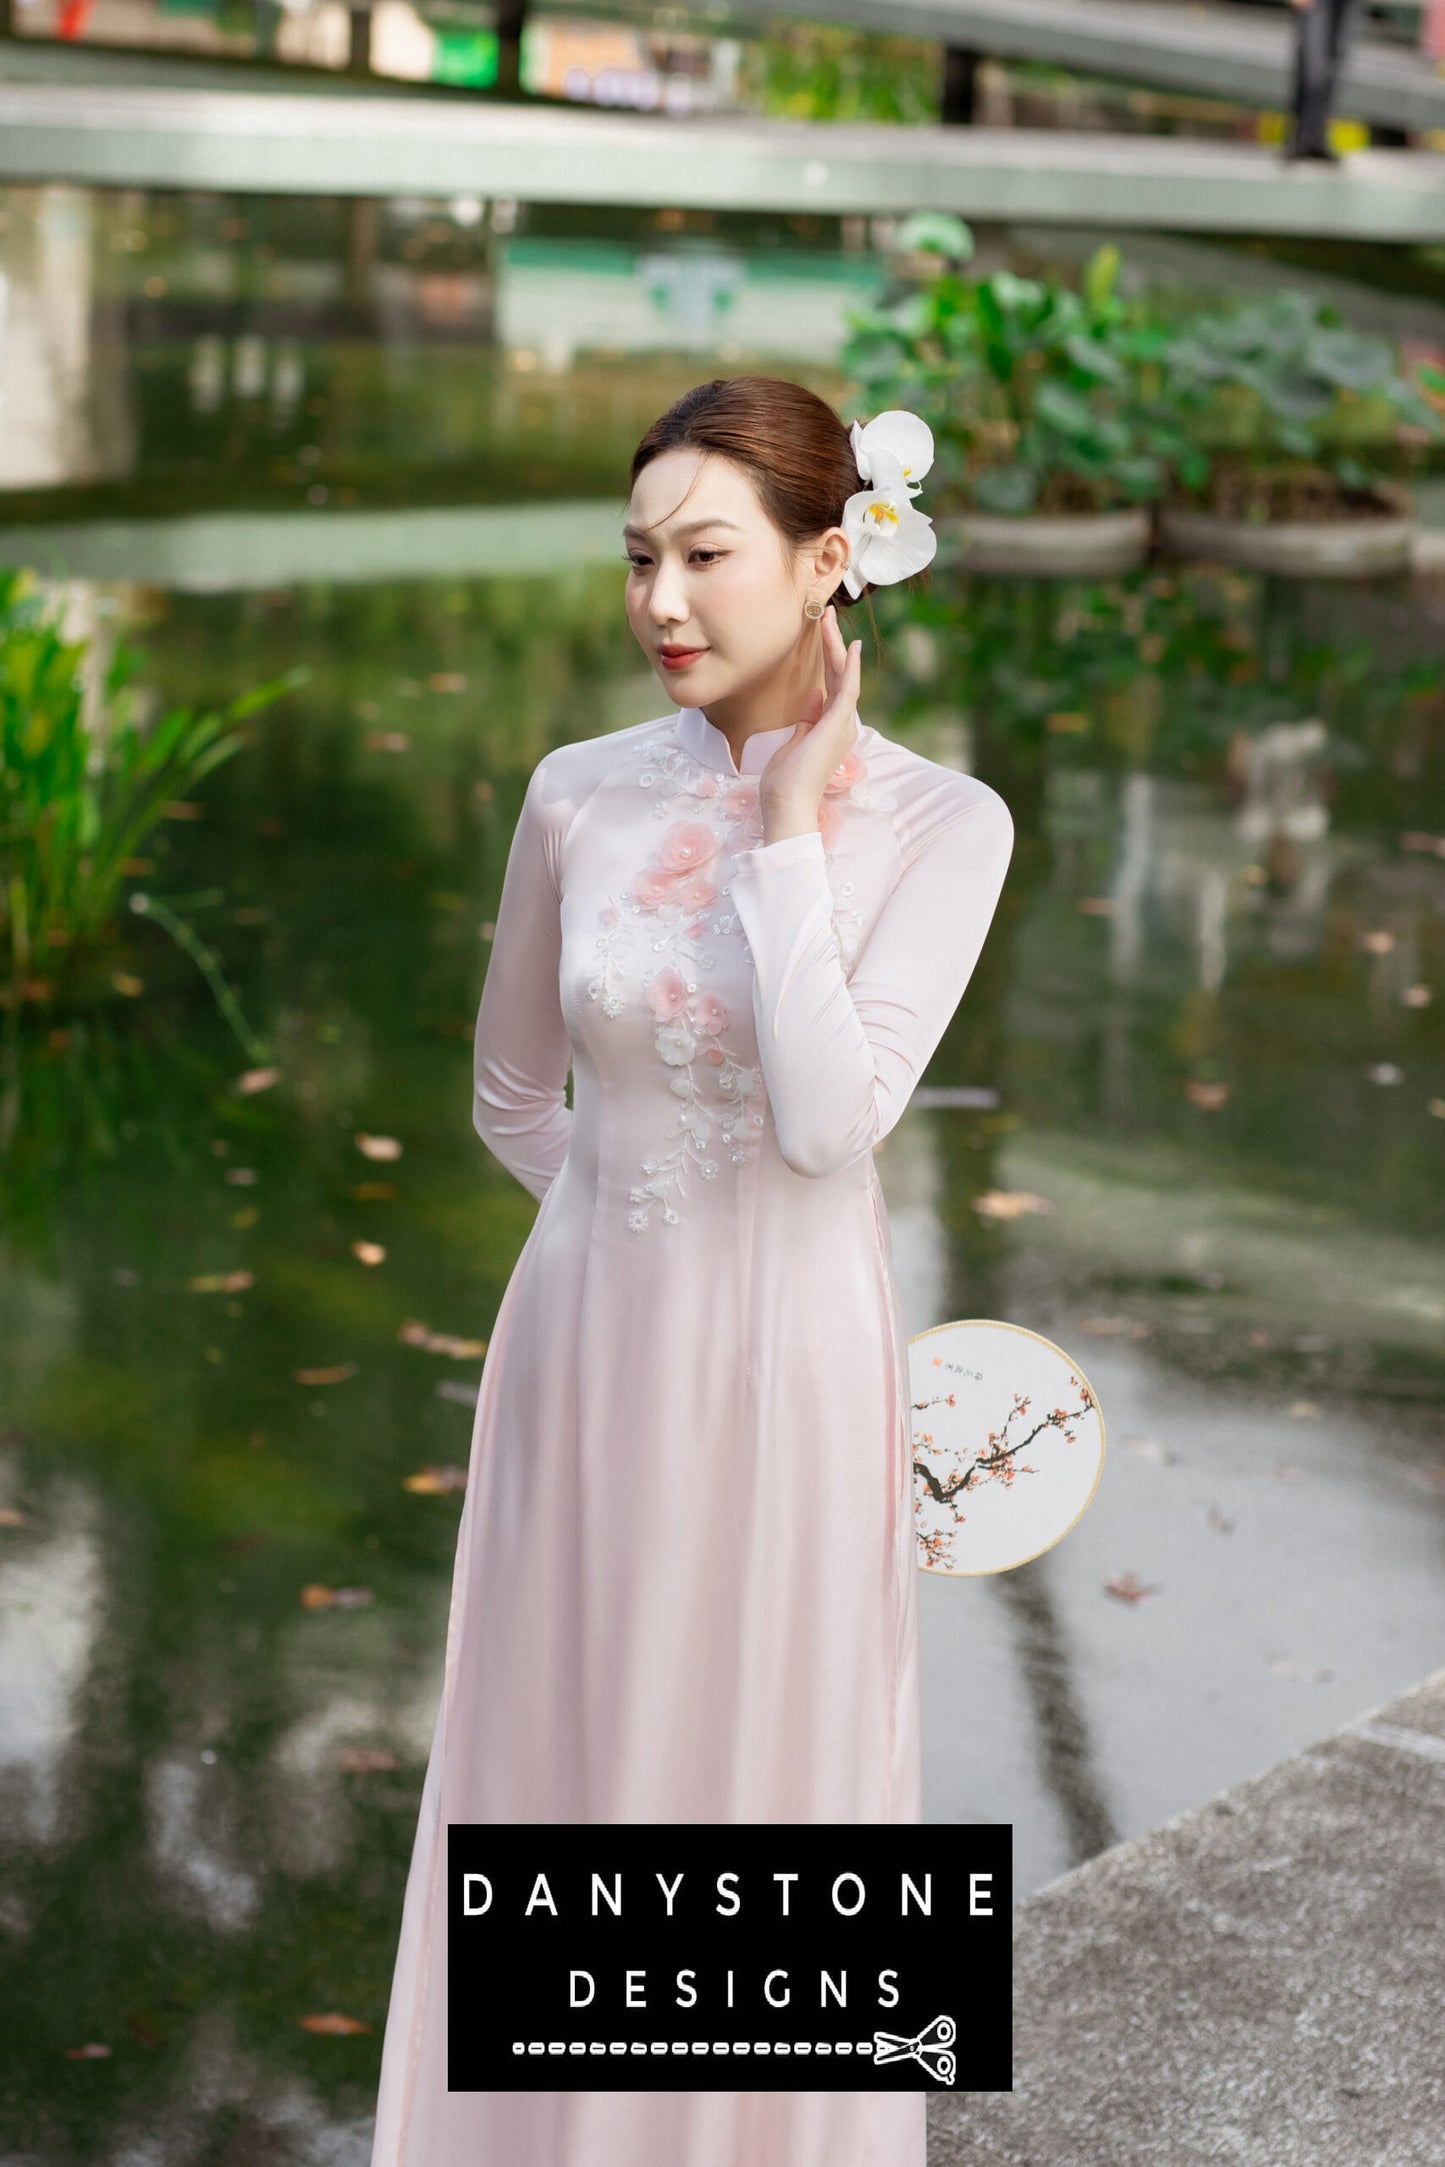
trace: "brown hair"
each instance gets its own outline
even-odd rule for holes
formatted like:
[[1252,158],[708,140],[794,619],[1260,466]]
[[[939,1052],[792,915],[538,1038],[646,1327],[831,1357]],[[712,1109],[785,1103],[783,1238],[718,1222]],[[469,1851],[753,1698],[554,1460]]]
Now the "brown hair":
[[[849,429],[830,405],[806,387],[786,379],[748,374],[713,380],[691,388],[648,428],[632,457],[630,481],[660,452],[687,445],[726,457],[751,477],[763,506],[792,555],[830,526],[841,525],[845,501],[862,487]],[[841,612],[855,600],[841,582],[829,598]],[[882,646],[870,603],[868,614],[876,645]],[[865,583],[861,600],[876,591],[872,583]]]

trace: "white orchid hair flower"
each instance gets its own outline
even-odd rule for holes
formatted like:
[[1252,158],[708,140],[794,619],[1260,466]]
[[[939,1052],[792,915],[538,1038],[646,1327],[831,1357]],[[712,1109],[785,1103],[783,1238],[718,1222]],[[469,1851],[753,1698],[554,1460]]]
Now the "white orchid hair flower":
[[866,486],[847,499],[841,521],[850,544],[850,561],[842,581],[850,596],[857,600],[866,583],[887,584],[910,576],[932,562],[938,545],[931,521],[910,504],[934,460],[934,439],[923,418],[905,409],[884,410],[865,425],[854,420],[850,433],[859,475]]

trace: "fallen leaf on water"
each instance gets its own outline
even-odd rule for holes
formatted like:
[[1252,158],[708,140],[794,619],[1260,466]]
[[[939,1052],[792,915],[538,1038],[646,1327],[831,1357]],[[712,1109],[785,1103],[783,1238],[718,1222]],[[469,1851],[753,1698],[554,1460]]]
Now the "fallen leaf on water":
[[198,820],[205,817],[205,809],[203,805],[194,801],[171,801],[162,805],[161,810],[163,817],[184,820]]
[[385,1260],[386,1252],[385,1247],[377,1243],[356,1239],[351,1242],[351,1252],[364,1264],[370,1266],[378,1265]]
[[345,2035],[371,2032],[372,2028],[369,2024],[337,2012],[327,2012],[304,2016],[297,2022],[303,2027],[314,2033],[333,2035]]
[[438,1381],[434,1388],[436,1395],[453,1403],[464,1405],[474,1410],[476,1405],[479,1387],[476,1383],[466,1384],[448,1379],[443,1379]]
[[425,1494],[441,1494],[465,1489],[467,1481],[467,1469],[454,1465],[425,1467],[404,1479],[403,1487],[409,1491]]
[[308,1386],[325,1386],[345,1381],[357,1372],[357,1366],[354,1362],[331,1367],[299,1370],[293,1371],[293,1378],[297,1383]]
[[274,1086],[281,1078],[282,1070],[276,1066],[254,1068],[244,1072],[236,1078],[233,1088],[238,1094],[249,1095],[261,1092]]
[[352,1185],[348,1193],[353,1199],[363,1201],[387,1200],[394,1199],[398,1193],[396,1185],[390,1182],[362,1182]]
[[109,2057],[114,2051],[108,2044],[92,2042],[77,2047],[67,2048],[65,2052],[68,2058],[77,2059],[100,2058]]
[[401,1156],[403,1147],[396,1138],[356,1131],[355,1136],[356,1147],[369,1159],[381,1161],[395,1160]]
[[479,936],[482,940],[490,942],[494,938],[495,930],[495,921],[482,921],[478,928]]
[[1132,1572],[1128,1571],[1105,1583],[1105,1591],[1116,1597],[1131,1602],[1136,1602],[1161,1591],[1158,1585],[1151,1586],[1141,1583]]
[[1013,1192],[994,1189],[972,1199],[973,1208],[981,1217],[998,1221],[1009,1221],[1027,1214],[1052,1212],[1055,1208],[1052,1202],[1040,1195],[1026,1191]]
[[366,750],[400,753],[409,750],[410,740],[406,732],[392,730],[371,730],[364,735],[363,744]]
[[430,674],[427,681],[429,688],[434,692],[457,693],[465,692],[468,680],[464,674],[456,672],[439,672]]
[[1216,1110],[1228,1100],[1230,1085],[1224,1081],[1189,1079],[1184,1084],[1185,1095],[1195,1104],[1206,1110]]
[[1368,1065],[1365,1072],[1369,1080],[1378,1085],[1397,1085],[1403,1080],[1404,1072],[1397,1064],[1386,1062]]
[[1440,836],[1424,831],[1406,831],[1400,835],[1400,847],[1405,850],[1429,852],[1445,857],[1445,835]]
[[223,1179],[227,1184],[241,1186],[253,1186],[259,1182],[259,1175],[256,1170],[243,1167],[230,1167],[224,1170]]
[[1445,1118],[1445,1098],[1433,1097],[1427,1101],[1427,1111],[1436,1118]]
[[1076,908],[1082,914],[1105,916],[1115,914],[1115,900],[1109,897],[1086,897],[1078,900]]
[[405,1320],[398,1330],[398,1340],[404,1344],[415,1346],[425,1351],[448,1355],[456,1359],[476,1359],[485,1355],[488,1341],[462,1338],[452,1335],[433,1333],[425,1323],[418,1320]]
[[371,1589],[356,1587],[333,1588],[325,1584],[312,1583],[303,1587],[300,1598],[302,1606],[309,1609],[332,1607],[363,1607],[375,1601]]
[[240,1209],[232,1214],[229,1222],[234,1229],[244,1231],[259,1221],[261,1215],[259,1208],[253,1206]]
[[345,1748],[338,1753],[336,1765],[340,1771],[360,1773],[394,1770],[398,1765],[395,1756],[385,1750],[376,1748]]
[[193,1276],[185,1284],[190,1291],[207,1292],[231,1292],[242,1291],[254,1285],[254,1274],[248,1270],[240,1270],[222,1274],[204,1274]]
[[145,991],[144,981],[132,974],[117,970],[111,973],[111,982],[116,991],[127,997],[136,997]]
[[1433,995],[1430,987],[1423,983],[1414,983],[1402,989],[1400,996],[1401,1004],[1414,1008],[1422,1008],[1430,1005]]
[[1388,929],[1370,929],[1362,931],[1359,937],[1359,946],[1367,952],[1374,954],[1384,954],[1392,951],[1396,943],[1396,935]]
[[1320,1412],[1319,1404],[1307,1399],[1300,1399],[1290,1403],[1288,1410],[1290,1416],[1298,1418],[1309,1418],[1318,1416]]

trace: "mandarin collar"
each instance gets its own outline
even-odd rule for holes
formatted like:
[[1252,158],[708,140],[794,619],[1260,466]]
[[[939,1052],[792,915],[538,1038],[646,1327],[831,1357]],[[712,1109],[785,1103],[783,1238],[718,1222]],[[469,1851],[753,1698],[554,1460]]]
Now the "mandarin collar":
[[[794,725],[753,733],[744,741],[740,766],[735,761],[729,741],[699,707],[681,707],[679,711],[678,731],[681,738],[691,752],[706,765],[730,774],[745,776],[759,774],[778,747],[791,739]],[[861,721],[853,742],[855,747],[861,734]]]

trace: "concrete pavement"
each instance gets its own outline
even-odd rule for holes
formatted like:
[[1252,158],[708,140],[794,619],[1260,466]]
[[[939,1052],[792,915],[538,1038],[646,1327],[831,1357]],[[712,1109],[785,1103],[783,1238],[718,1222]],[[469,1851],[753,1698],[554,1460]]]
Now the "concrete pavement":
[[1010,2094],[934,2095],[929,2102],[929,2167],[1369,2167],[1441,2167],[1445,2140],[1445,1669],[1284,1762],[1138,1839],[1118,1845],[1037,1891],[1015,1909],[1014,2088]]

